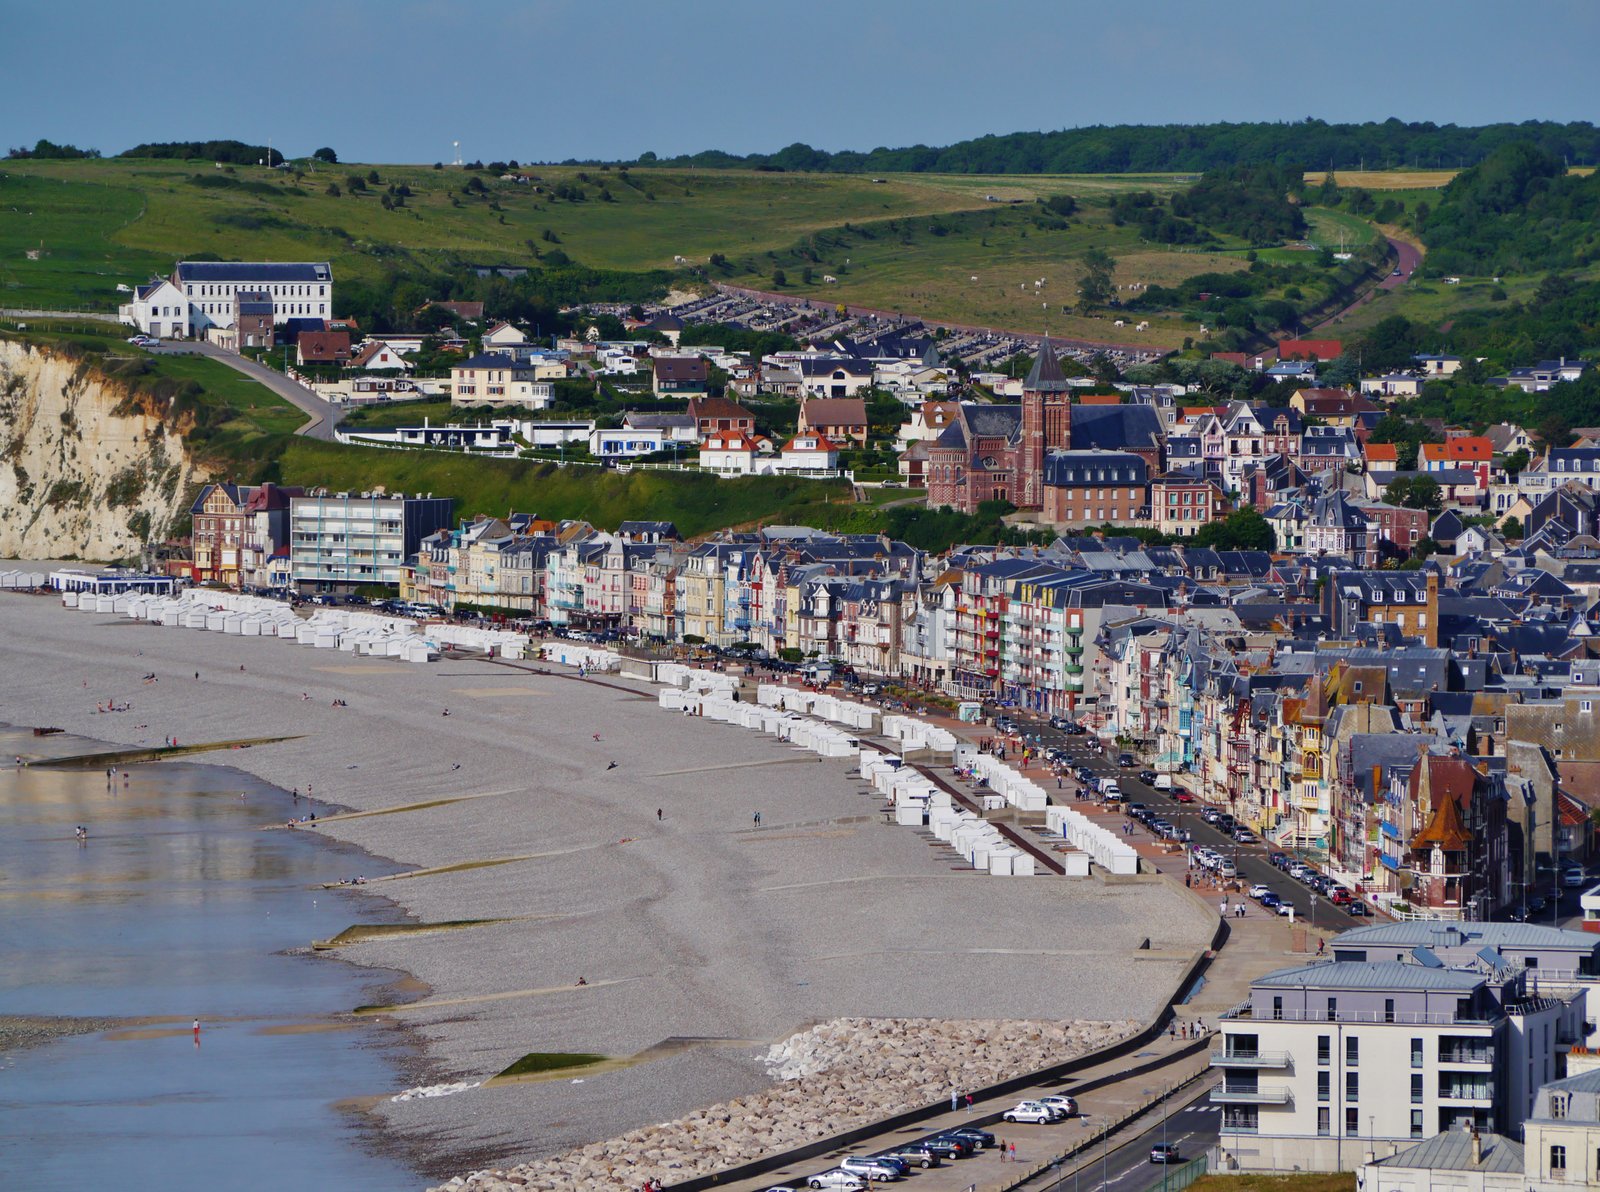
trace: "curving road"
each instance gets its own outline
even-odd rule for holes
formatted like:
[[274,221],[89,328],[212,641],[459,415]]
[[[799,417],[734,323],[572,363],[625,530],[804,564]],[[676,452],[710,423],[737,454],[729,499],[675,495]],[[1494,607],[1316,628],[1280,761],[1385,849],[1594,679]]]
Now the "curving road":
[[185,341],[149,349],[154,354],[198,354],[207,356],[266,386],[307,415],[310,420],[294,433],[298,435],[332,442],[341,411],[280,373],[256,362],[203,341]]
[[1372,300],[1377,292],[1394,290],[1408,283],[1422,258],[1422,253],[1417,247],[1407,242],[1386,236],[1388,244],[1395,254],[1397,262],[1392,271],[1375,286],[1364,292],[1346,307],[1318,323],[1312,328],[1313,332],[1325,329],[1341,321],[1347,316]]

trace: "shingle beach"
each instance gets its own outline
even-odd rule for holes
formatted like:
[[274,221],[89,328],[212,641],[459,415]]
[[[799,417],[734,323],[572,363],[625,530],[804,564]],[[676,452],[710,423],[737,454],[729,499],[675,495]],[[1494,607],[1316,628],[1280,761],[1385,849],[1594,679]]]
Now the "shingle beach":
[[[319,823],[316,830],[411,868],[468,867],[371,884],[421,923],[498,918],[493,924],[345,945],[340,959],[412,973],[429,991],[395,1017],[419,1035],[434,1083],[484,1081],[529,1052],[589,1052],[638,1061],[572,1077],[391,1102],[395,1089],[307,1089],[308,1098],[385,1097],[371,1111],[439,1176],[546,1156],[771,1087],[762,1057],[774,1042],[837,1017],[1144,1021],[1169,999],[1188,956],[1208,943],[1215,916],[1165,883],[985,877],[914,829],[887,826],[847,760],[819,760],[766,736],[659,710],[653,686],[612,676],[584,679],[554,666],[548,676],[474,660],[408,664],[254,638],[189,631],[63,608],[52,598],[0,595],[5,683],[0,685],[0,721],[53,726],[118,745],[151,745],[290,736],[296,739],[187,759],[233,766],[353,812],[395,811]],[[133,704],[128,712],[97,714],[106,699]]]

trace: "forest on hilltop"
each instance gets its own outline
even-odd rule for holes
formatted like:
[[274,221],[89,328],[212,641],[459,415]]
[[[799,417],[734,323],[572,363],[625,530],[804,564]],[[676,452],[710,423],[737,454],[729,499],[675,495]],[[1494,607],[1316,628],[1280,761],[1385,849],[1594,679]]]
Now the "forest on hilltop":
[[1322,121],[1098,126],[985,136],[940,147],[925,146],[830,152],[798,142],[772,154],[736,155],[717,150],[668,158],[645,152],[638,164],[711,168],[872,173],[1040,174],[1201,172],[1238,165],[1273,165],[1297,170],[1417,168],[1462,168],[1476,164],[1504,145],[1523,141],[1574,166],[1600,163],[1600,129],[1591,123],[1534,121],[1473,126],[1390,120],[1349,125]]

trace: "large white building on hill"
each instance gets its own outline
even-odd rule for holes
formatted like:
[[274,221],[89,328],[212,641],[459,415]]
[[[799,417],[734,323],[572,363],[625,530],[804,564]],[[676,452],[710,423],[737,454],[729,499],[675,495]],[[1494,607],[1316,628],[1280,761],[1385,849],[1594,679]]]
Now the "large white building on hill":
[[327,319],[333,316],[333,282],[328,262],[203,262],[179,261],[171,277],[135,287],[133,301],[120,307],[121,320],[150,335],[184,338],[203,336],[208,328],[231,329],[235,324],[238,294],[249,294],[254,301],[265,295],[272,302],[274,323],[280,325],[296,319]]

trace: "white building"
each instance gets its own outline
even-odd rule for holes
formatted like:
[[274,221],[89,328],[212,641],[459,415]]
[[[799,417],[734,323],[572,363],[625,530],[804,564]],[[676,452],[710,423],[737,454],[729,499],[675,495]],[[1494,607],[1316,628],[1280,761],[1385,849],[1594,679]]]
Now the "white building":
[[724,476],[738,476],[752,474],[756,468],[757,443],[741,430],[729,429],[712,432],[702,443],[699,450],[699,465],[702,470]]
[[1332,960],[1275,971],[1253,982],[1249,1001],[1222,1017],[1221,1050],[1211,1057],[1224,1079],[1210,1099],[1223,1107],[1220,1147],[1243,1169],[1355,1170],[1370,1152],[1381,1157],[1447,1130],[1467,1128],[1516,1135],[1528,1113],[1534,1089],[1554,1076],[1555,1052],[1580,1031],[1584,997],[1540,996],[1528,978],[1539,970],[1519,967],[1486,945],[1471,966],[1449,967],[1428,947],[1360,950],[1370,960]]
[[358,585],[399,584],[406,558],[417,551],[424,537],[453,524],[454,499],[369,493],[316,493],[290,499],[290,560],[294,585],[307,591],[351,588]]
[[135,288],[133,301],[119,308],[120,319],[148,334],[185,338],[202,336],[208,328],[230,329],[234,324],[235,294],[240,291],[269,294],[273,304],[275,325],[295,319],[327,319],[333,317],[333,285],[330,265],[325,262],[204,262],[179,261],[171,278]]

